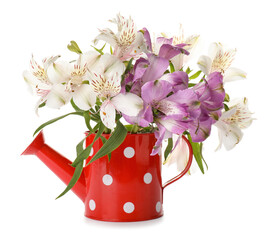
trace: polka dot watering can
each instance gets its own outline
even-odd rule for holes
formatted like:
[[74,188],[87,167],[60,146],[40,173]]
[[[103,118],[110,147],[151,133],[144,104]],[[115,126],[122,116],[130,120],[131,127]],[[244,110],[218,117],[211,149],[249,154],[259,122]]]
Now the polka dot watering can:
[[[128,134],[123,142],[117,149],[112,152],[110,162],[107,156],[97,160],[85,167],[78,181],[71,190],[85,203],[85,216],[92,219],[105,221],[124,222],[148,220],[158,218],[163,215],[163,189],[180,178],[187,173],[191,165],[192,159],[192,148],[188,140],[183,136],[189,148],[189,160],[184,170],[175,177],[163,184],[162,183],[161,169],[162,163],[160,155],[150,156],[151,152],[156,140],[153,133],[147,134]],[[44,162],[65,184],[69,183],[73,175],[74,171],[70,161],[55,151],[44,142],[43,132],[41,131],[30,145],[21,155],[34,154]],[[101,148],[102,144],[100,139],[94,143],[90,156],[86,162]],[[86,146],[92,143],[95,135],[91,133],[86,140]],[[109,135],[102,135],[107,139]]]

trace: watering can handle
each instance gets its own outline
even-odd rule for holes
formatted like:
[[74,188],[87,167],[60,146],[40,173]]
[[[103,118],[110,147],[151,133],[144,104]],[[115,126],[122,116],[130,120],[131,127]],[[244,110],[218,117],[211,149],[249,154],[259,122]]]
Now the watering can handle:
[[186,174],[189,170],[191,166],[192,162],[193,154],[193,150],[191,145],[187,138],[183,135],[182,136],[183,140],[184,139],[188,146],[189,150],[189,158],[186,166],[184,170],[179,174],[173,178],[164,183],[163,188],[163,189],[172,183],[178,180]]

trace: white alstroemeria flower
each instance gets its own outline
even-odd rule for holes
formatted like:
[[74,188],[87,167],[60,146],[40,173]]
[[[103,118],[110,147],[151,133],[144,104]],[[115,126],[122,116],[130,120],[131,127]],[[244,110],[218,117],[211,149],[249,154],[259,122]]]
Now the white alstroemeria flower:
[[101,119],[105,126],[110,129],[113,130],[115,126],[116,110],[120,112],[129,116],[137,116],[139,112],[143,107],[143,102],[141,98],[136,95],[132,93],[126,93],[124,94],[120,93],[121,89],[121,76],[125,70],[125,65],[116,57],[112,55],[108,54],[104,54],[93,68],[89,70],[91,74],[91,85],[94,91],[97,95],[103,102],[101,106],[100,113]]
[[174,148],[167,158],[163,164],[167,164],[169,166],[172,164],[176,163],[177,165],[177,170],[179,171],[183,171],[186,166],[188,162],[189,156],[189,149],[187,144],[180,135],[178,138],[175,144]]
[[254,118],[251,117],[253,113],[250,112],[247,105],[247,98],[242,98],[244,99],[234,101],[229,105],[231,105],[228,111],[223,112],[221,117],[219,119],[214,125],[218,128],[219,141],[220,141],[219,145],[216,149],[220,149],[222,145],[223,144],[227,150],[231,150],[235,145],[239,143],[242,138],[243,134],[242,129],[249,127],[254,119]]
[[223,73],[224,78],[224,82],[234,81],[236,80],[245,79],[247,74],[243,71],[237,68],[230,67],[234,58],[236,53],[236,49],[230,49],[225,51],[224,48],[221,43],[213,43],[210,45],[209,52],[209,56],[204,55],[199,58],[198,63],[199,68],[207,75],[213,72],[219,72]]
[[114,33],[111,29],[107,28],[108,29],[99,30],[100,34],[95,38],[94,42],[96,45],[99,40],[102,40],[110,44],[114,49],[114,55],[118,57],[121,60],[128,60],[131,58],[136,58],[140,56],[142,52],[146,50],[144,38],[142,33],[137,31],[136,26],[131,17],[125,19],[122,15],[118,14],[116,19],[110,20],[110,22],[117,24],[117,33]]
[[171,60],[174,66],[175,70],[175,71],[179,71],[183,66],[186,62],[192,58],[192,54],[193,50],[197,44],[200,36],[198,35],[192,35],[186,38],[185,39],[183,28],[181,23],[180,25],[179,31],[178,35],[173,36],[173,45],[182,44],[188,44],[183,48],[186,50],[191,54],[188,55],[184,54],[180,54],[172,58]]
[[69,95],[73,100],[78,107],[84,110],[88,110],[93,107],[96,101],[96,96],[90,83],[91,76],[88,70],[88,66],[91,67],[96,64],[96,63],[100,57],[100,54],[92,51],[85,54],[80,54],[78,59],[76,63],[70,63],[62,61],[53,63],[51,67],[49,67],[48,72],[49,77],[56,83],[60,83],[65,86],[65,90],[63,91],[63,95]]
[[43,66],[39,65],[32,56],[30,63],[30,71],[24,71],[23,74],[24,79],[36,92],[36,93],[40,98],[36,106],[36,111],[38,110],[38,106],[45,101],[47,106],[55,108],[58,108],[67,103],[68,96],[61,93],[64,92],[65,88],[62,84],[56,84],[48,75],[48,70],[60,56],[56,56],[48,58],[42,60]]

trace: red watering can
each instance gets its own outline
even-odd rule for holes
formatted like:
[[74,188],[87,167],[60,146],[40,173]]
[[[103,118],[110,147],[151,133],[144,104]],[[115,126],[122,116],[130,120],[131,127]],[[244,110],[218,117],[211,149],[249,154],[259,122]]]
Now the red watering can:
[[[82,174],[72,190],[85,204],[85,216],[93,219],[106,221],[123,222],[148,220],[161,217],[163,214],[163,189],[180,178],[187,173],[191,165],[193,154],[191,145],[187,139],[183,136],[189,148],[189,159],[185,168],[180,174],[163,184],[162,183],[161,169],[162,163],[160,155],[150,156],[151,152],[156,140],[152,132],[147,134],[128,134],[122,144],[112,152],[110,162],[107,156],[99,159],[84,167]],[[30,145],[21,155],[34,154],[44,162],[65,184],[69,183],[73,175],[75,168],[71,166],[71,162],[47,145],[44,141],[43,132],[41,131]],[[90,156],[86,162],[101,148],[102,144],[100,139],[94,143]],[[86,147],[92,143],[95,135],[91,133],[86,140]],[[106,134],[102,135],[106,138],[110,136]]]

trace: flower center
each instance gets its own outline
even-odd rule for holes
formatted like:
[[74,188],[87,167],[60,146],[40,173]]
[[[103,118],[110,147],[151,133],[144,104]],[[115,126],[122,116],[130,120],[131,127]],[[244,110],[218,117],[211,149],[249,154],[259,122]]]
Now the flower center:
[[116,95],[120,92],[121,88],[119,80],[119,78],[116,79],[116,74],[111,78],[105,78],[105,76],[101,74],[94,73],[90,73],[92,74],[91,86],[92,85],[94,92],[96,92],[100,97],[104,98],[108,98],[112,97]]
[[[251,121],[253,120],[252,117],[252,113],[248,110],[246,105],[241,104],[238,104],[233,107],[236,107],[236,112],[227,119],[224,120],[225,123],[230,124],[235,124],[239,126],[242,129],[246,128]],[[245,98],[244,100],[244,104],[245,104],[246,100]]]
[[235,53],[236,55],[236,50],[230,50],[232,51],[227,51],[223,53],[222,51],[219,51],[215,57],[212,64],[211,71],[211,72],[215,72],[216,71],[224,73],[230,66],[232,62],[234,59]]
[[44,68],[43,68],[38,64],[37,63],[37,62],[32,59],[30,62],[31,70],[32,70],[32,74],[39,80],[44,83],[49,85],[50,84],[51,84],[48,79],[47,73],[45,72]]
[[86,64],[82,67],[79,65],[74,65],[74,69],[71,74],[71,78],[70,82],[77,85],[81,85],[83,80],[83,78],[87,71],[87,66]]

